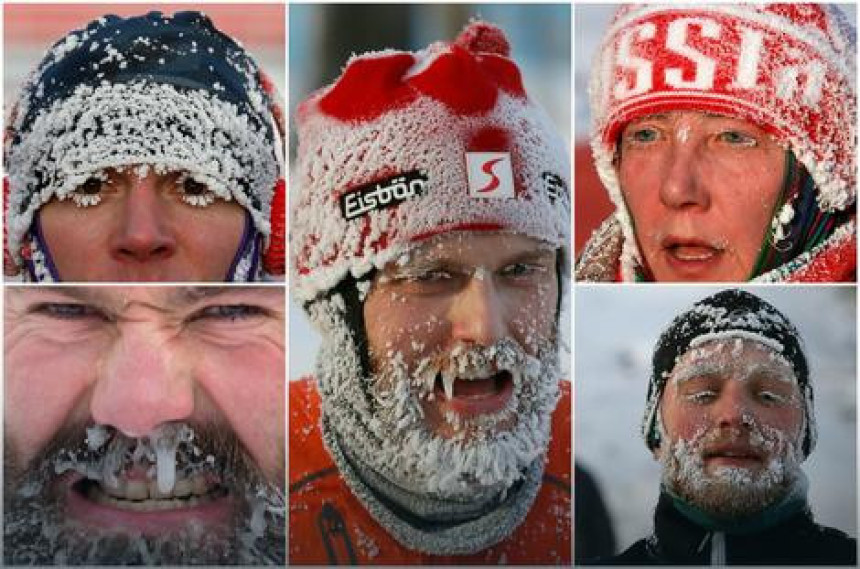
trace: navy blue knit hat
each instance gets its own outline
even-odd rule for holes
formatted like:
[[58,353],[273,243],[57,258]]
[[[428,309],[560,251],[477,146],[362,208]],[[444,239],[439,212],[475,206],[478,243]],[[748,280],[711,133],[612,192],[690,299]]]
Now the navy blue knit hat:
[[802,446],[804,456],[808,456],[814,446],[816,436],[813,411],[813,391],[809,379],[809,371],[801,337],[792,323],[776,308],[753,294],[736,289],[722,291],[699,301],[688,310],[677,316],[663,332],[655,345],[652,362],[652,374],[649,383],[645,413],[642,429],[646,444],[651,451],[661,444],[657,425],[657,416],[664,388],[678,360],[686,353],[693,343],[699,344],[713,338],[740,337],[757,341],[774,350],[787,360],[794,371],[799,389],[804,395],[804,408],[806,423]]
[[270,99],[256,64],[239,44],[215,28],[209,17],[197,12],[180,12],[171,17],[154,11],[143,16],[124,18],[108,15],[90,23],[85,29],[72,31],[52,47],[27,82],[18,98],[7,133],[5,152],[10,188],[7,222],[9,251],[17,259],[23,238],[31,228],[36,210],[53,197],[62,200],[76,197],[75,189],[92,177],[103,176],[106,169],[145,165],[159,172],[182,171],[209,188],[219,198],[236,201],[248,211],[258,232],[269,235],[270,205],[282,165],[281,141]]

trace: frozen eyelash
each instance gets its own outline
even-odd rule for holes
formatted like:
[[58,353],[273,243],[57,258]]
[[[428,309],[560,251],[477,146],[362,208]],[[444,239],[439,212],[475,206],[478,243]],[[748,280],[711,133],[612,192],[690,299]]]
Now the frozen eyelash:
[[76,192],[71,192],[70,197],[77,207],[84,208],[94,206],[100,203],[102,198],[99,194],[83,194]]
[[211,192],[203,195],[187,195],[183,194],[181,197],[182,201],[192,206],[197,207],[205,207],[209,205],[215,201],[215,194]]
[[180,192],[180,196],[183,202],[194,207],[205,207],[213,203],[216,197],[215,193],[207,187],[206,192],[198,195],[190,195],[185,192],[184,185],[189,179],[194,180],[186,173],[182,173],[176,181],[176,185]]

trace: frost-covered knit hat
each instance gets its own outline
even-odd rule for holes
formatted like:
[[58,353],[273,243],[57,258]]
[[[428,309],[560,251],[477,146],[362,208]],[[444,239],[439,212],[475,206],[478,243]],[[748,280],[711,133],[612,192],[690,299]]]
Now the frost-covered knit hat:
[[544,112],[526,94],[517,65],[510,59],[507,39],[499,28],[483,22],[472,22],[453,43],[436,43],[419,52],[385,51],[352,57],[338,81],[318,91],[300,105],[297,115],[298,150],[294,182],[297,193],[292,203],[291,230],[292,282],[297,299],[306,303],[329,290],[349,274],[357,279],[402,253],[404,247],[428,237],[456,230],[493,230],[514,232],[552,243],[567,259],[570,228],[569,151]]
[[223,199],[235,199],[250,215],[259,234],[269,236],[272,198],[282,170],[283,154],[281,136],[273,111],[271,88],[255,63],[239,44],[215,28],[209,17],[197,12],[180,12],[171,17],[153,11],[145,16],[126,18],[108,15],[90,23],[85,29],[71,32],[52,47],[27,81],[15,105],[8,125],[4,150],[10,186],[7,216],[8,248],[16,263],[20,263],[20,248],[39,208],[53,197],[67,199],[83,182],[109,168],[121,168],[140,164],[153,166],[157,172],[184,171]]
[[[618,211],[629,247],[635,247],[635,239],[613,164],[619,136],[625,125],[635,119],[657,113],[679,110],[701,111],[742,118],[762,127],[784,142],[813,177],[817,190],[817,202],[822,211],[844,210],[856,201],[856,75],[855,52],[856,33],[836,7],[817,4],[760,4],[699,6],[671,4],[627,5],[618,10],[593,63],[590,89],[591,102],[594,119],[592,146],[599,175]],[[638,252],[627,252],[637,258]]]
[[762,344],[781,356],[792,366],[799,390],[803,394],[805,423],[802,445],[803,456],[808,456],[814,447],[816,438],[812,386],[809,380],[809,371],[802,340],[796,328],[786,317],[773,306],[756,296],[742,290],[732,289],[722,291],[697,302],[687,311],[677,316],[662,333],[655,346],[643,425],[643,435],[649,449],[654,450],[660,443],[657,421],[662,395],[666,384],[678,360],[691,348],[712,340],[731,338],[748,339]]

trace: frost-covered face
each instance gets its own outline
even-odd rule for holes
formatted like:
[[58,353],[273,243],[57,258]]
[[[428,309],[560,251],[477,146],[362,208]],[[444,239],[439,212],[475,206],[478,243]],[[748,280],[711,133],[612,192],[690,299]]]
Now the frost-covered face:
[[428,240],[382,269],[373,283],[364,306],[364,317],[374,378],[370,390],[379,407],[379,418],[388,434],[386,447],[394,475],[405,486],[443,496],[473,497],[476,489],[498,491],[520,477],[522,469],[546,450],[550,416],[558,396],[558,360],[556,339],[558,290],[555,250],[539,241],[518,235],[457,232]]
[[284,397],[283,288],[24,287],[7,289],[5,312],[5,562],[68,563],[239,563],[284,562]]
[[750,278],[773,216],[784,178],[785,150],[765,131],[745,120],[696,112],[678,111],[654,115],[632,121],[622,131],[617,172],[624,199],[633,221],[639,249],[653,278],[658,281],[743,281]]
[[800,477],[801,441],[805,419],[803,401],[794,372],[786,360],[769,347],[750,339],[730,338],[709,341],[692,348],[679,359],[665,387],[661,402],[661,445],[657,453],[664,467],[663,481],[668,489],[688,502],[718,517],[733,518],[754,514],[785,496]]
[[39,212],[43,234],[60,277],[67,281],[223,281],[238,250],[244,226],[245,215],[242,207],[234,201],[224,201],[203,185],[185,174],[175,173],[158,174],[152,168],[137,168],[111,170],[90,179],[64,200],[54,199],[42,207]]

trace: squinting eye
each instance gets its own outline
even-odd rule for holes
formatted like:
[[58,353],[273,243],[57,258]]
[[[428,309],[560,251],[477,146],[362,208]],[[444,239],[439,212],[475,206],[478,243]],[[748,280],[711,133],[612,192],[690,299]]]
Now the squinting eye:
[[409,280],[421,283],[429,283],[446,281],[452,278],[452,274],[447,271],[439,269],[440,270],[429,270],[409,277]]
[[697,404],[705,404],[713,401],[716,397],[716,392],[712,390],[705,390],[697,392],[686,395],[686,399],[691,402]]
[[784,396],[773,392],[767,391],[759,391],[759,397],[763,402],[767,404],[778,405],[784,404],[789,400]]
[[187,204],[198,207],[205,207],[215,201],[215,193],[210,190],[206,184],[197,181],[187,174],[183,174],[177,182],[182,200]]
[[544,273],[547,270],[541,265],[529,263],[513,263],[502,268],[500,272],[501,275],[507,277],[522,278]]
[[89,318],[93,318],[106,319],[105,315],[95,307],[86,304],[74,303],[41,303],[34,306],[29,309],[30,313],[38,314],[53,318],[64,320],[81,320]]
[[747,147],[753,147],[758,145],[758,141],[753,137],[742,132],[732,130],[728,130],[722,132],[718,135],[719,139],[731,145]]
[[262,307],[253,305],[237,304],[235,305],[215,305],[203,308],[192,315],[191,321],[206,320],[222,320],[233,321],[258,317],[266,314],[266,310]]

